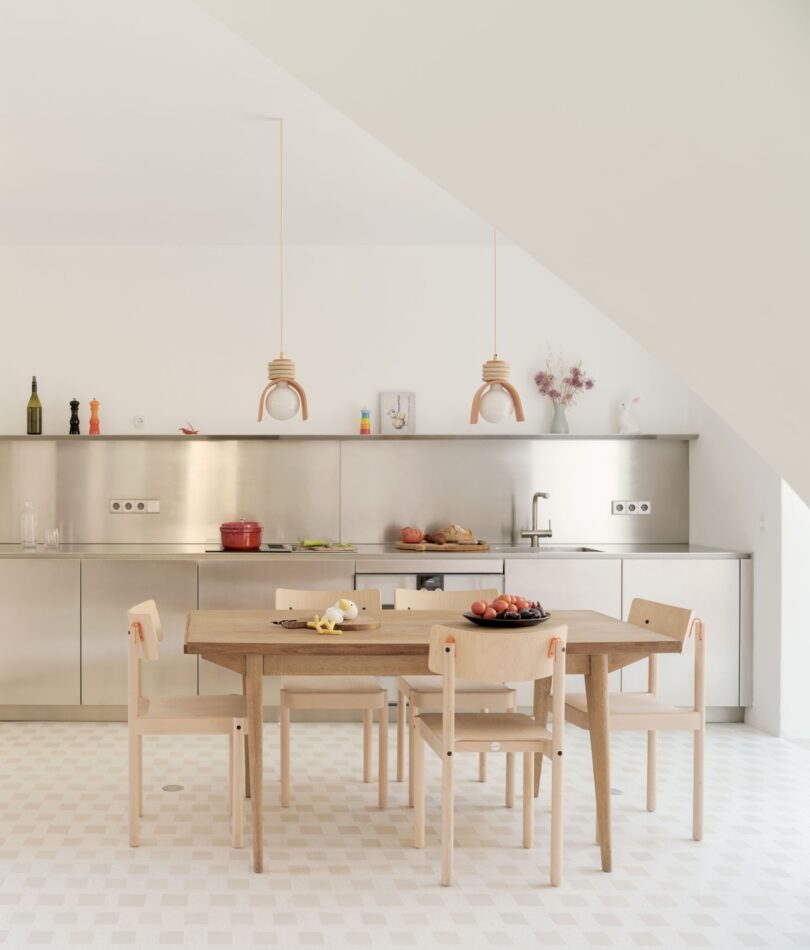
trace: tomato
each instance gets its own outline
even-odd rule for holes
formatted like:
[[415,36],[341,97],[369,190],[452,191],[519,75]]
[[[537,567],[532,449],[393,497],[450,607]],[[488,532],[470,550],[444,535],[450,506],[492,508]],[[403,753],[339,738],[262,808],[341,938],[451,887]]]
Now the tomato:
[[508,602],[501,598],[492,602],[490,606],[497,613],[507,610],[509,605]]
[[471,606],[471,612],[476,615],[480,616],[483,615],[488,606],[486,602],[482,601],[475,601]]
[[482,616],[485,619],[495,619],[497,611],[491,607],[487,607]]
[[402,527],[400,534],[400,540],[405,543],[420,543],[424,537],[424,533],[419,529],[411,526]]
[[523,598],[519,597],[514,601],[514,606],[518,611],[523,610],[528,608],[529,602]]

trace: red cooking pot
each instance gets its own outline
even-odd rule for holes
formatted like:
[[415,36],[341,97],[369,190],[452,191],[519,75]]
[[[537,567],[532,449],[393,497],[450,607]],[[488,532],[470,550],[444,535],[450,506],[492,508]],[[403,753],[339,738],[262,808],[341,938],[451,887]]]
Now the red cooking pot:
[[259,549],[262,538],[262,526],[259,522],[240,520],[242,521],[225,522],[220,525],[221,544],[225,550],[241,550],[246,551]]

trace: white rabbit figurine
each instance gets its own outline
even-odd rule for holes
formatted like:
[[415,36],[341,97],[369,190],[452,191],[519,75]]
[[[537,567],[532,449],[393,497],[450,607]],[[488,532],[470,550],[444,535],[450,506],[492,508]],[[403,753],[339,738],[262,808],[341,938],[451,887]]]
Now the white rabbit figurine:
[[637,434],[641,431],[639,424],[633,415],[632,406],[640,401],[640,397],[636,396],[630,400],[620,403],[618,416],[619,434]]

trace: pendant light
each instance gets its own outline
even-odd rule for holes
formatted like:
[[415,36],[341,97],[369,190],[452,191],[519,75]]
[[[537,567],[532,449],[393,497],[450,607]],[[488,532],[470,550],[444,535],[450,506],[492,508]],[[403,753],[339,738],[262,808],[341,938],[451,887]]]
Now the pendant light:
[[509,381],[510,365],[499,357],[497,351],[497,229],[493,230],[493,358],[484,363],[482,369],[483,384],[476,392],[473,399],[470,420],[471,424],[477,424],[480,416],[490,423],[500,423],[514,412],[517,421],[521,422],[526,421],[520,397],[517,391]]
[[283,118],[274,118],[279,124],[279,210],[278,215],[279,277],[279,324],[280,356],[268,363],[268,382],[260,396],[258,415],[258,421],[262,421],[265,407],[269,416],[280,421],[286,421],[294,417],[301,410],[303,420],[308,420],[308,406],[305,391],[295,379],[295,363],[285,356],[283,350],[284,339],[283,246]]

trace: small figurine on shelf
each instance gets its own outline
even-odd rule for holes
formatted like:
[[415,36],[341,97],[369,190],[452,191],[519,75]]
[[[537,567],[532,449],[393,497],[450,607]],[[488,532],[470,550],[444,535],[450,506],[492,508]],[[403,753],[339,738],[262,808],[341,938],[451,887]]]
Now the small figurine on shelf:
[[71,409],[69,435],[80,435],[80,422],[78,414],[78,409],[80,404],[78,400],[74,398],[69,402]]
[[640,401],[640,397],[636,396],[629,400],[620,403],[618,417],[619,433],[624,435],[637,434],[640,432],[640,426],[633,413],[633,407]]
[[99,402],[97,399],[93,398],[90,402],[91,413],[89,427],[89,435],[100,435],[100,427],[98,414]]
[[180,432],[186,435],[197,435],[198,431],[187,419],[185,426],[181,426],[179,429]]

